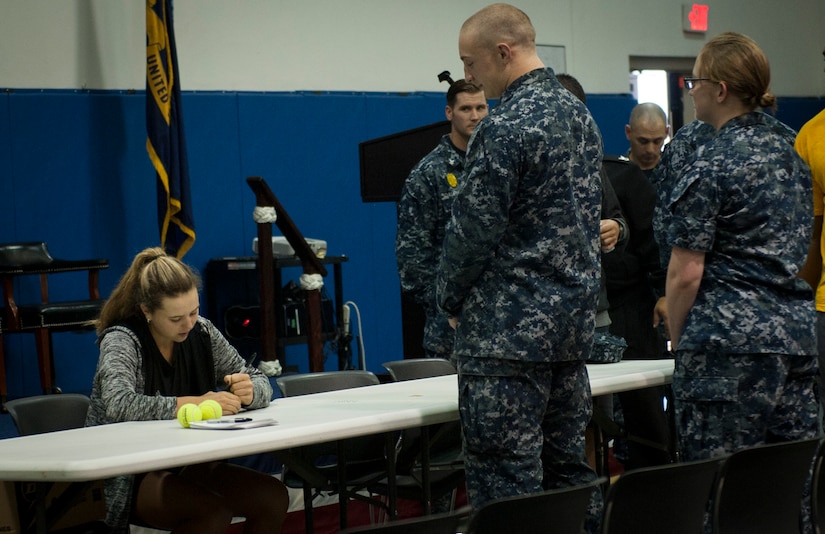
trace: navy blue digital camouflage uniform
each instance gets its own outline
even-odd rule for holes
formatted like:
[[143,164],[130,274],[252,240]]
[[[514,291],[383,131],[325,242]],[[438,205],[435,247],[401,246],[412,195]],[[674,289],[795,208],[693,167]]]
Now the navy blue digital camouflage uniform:
[[818,373],[814,310],[810,288],[796,276],[806,257],[811,228],[811,179],[809,169],[793,149],[793,131],[761,112],[754,112],[729,120],[712,139],[698,147],[696,155],[671,193],[669,245],[706,253],[703,279],[679,340],[673,384],[680,449],[685,461],[717,456],[756,444],[816,437],[820,434],[816,377]]
[[[666,271],[670,259],[671,247],[667,241],[667,231],[671,217],[669,207],[671,200],[671,194],[683,173],[695,158],[698,147],[703,145],[716,135],[716,129],[711,125],[699,120],[694,120],[680,128],[663,150],[662,157],[650,176],[650,180],[656,191],[657,200],[653,221],[654,236],[659,249],[661,264]],[[796,135],[794,130],[769,114],[756,112],[771,131],[793,143]]]
[[[452,217],[447,227],[438,278],[438,295],[441,306],[458,319],[454,352],[459,368],[459,410],[463,429],[468,498],[474,508],[495,499],[592,481],[596,476],[585,461],[584,431],[591,416],[591,396],[585,363],[592,346],[600,273],[600,243],[599,239],[601,140],[600,132],[584,104],[558,83],[551,69],[536,69],[517,79],[504,91],[500,101],[476,129],[468,146],[465,182],[454,199]],[[590,510],[590,527],[594,529],[601,511],[601,495],[596,490]]]
[[423,347],[427,355],[447,358],[451,357],[455,333],[448,323],[448,314],[438,306],[436,298],[436,275],[443,242],[445,227],[450,217],[452,201],[463,173],[465,154],[454,146],[448,134],[443,136],[438,145],[413,168],[405,183],[397,209],[398,219],[396,242],[396,257],[402,290],[423,306],[426,318],[423,340]]

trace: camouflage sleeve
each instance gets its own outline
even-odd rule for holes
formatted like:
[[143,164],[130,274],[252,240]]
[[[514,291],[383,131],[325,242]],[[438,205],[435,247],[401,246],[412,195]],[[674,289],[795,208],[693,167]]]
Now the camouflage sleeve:
[[426,186],[425,170],[417,166],[411,173],[405,184],[398,207],[398,221],[396,241],[396,259],[402,290],[410,295],[419,303],[429,308],[435,300],[435,277],[440,251],[440,244],[436,237],[437,230],[436,225],[441,220],[436,215],[438,208],[432,192]]
[[513,170],[520,167],[512,156],[518,153],[518,140],[508,139],[497,139],[489,131],[489,123],[482,122],[475,132],[466,160],[474,163],[467,170],[466,182],[453,201],[452,218],[448,224],[438,271],[437,292],[440,306],[453,316],[458,314],[466,297],[492,258],[497,245],[508,224],[512,190],[518,179]]
[[701,149],[692,168],[682,177],[672,193],[670,209],[672,216],[668,233],[668,243],[672,246],[695,251],[708,252],[713,248],[716,228],[716,215],[721,207],[716,181],[711,178],[716,174],[711,168],[712,162],[702,158]]
[[660,263],[666,271],[667,266],[670,258],[671,250],[667,235],[671,220],[670,203],[671,195],[679,179],[687,165],[694,159],[697,148],[707,142],[716,135],[715,128],[709,124],[696,120],[679,129],[669,143],[665,146],[660,162],[655,169],[651,177],[651,181],[655,188],[657,198],[653,221],[654,234],[659,248]]

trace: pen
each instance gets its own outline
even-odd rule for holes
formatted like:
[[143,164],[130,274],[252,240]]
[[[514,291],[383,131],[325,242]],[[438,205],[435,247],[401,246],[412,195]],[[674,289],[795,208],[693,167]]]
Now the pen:
[[229,419],[220,419],[210,420],[204,421],[208,424],[229,424],[246,422],[250,422],[254,419],[250,418],[246,418],[240,417],[239,418]]

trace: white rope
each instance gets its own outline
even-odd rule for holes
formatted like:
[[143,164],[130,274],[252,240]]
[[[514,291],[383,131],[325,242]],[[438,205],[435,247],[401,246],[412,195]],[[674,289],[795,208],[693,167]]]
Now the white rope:
[[271,361],[261,361],[258,366],[258,369],[262,371],[266,376],[270,377],[274,376],[278,376],[282,374],[282,366],[278,360]]
[[275,223],[277,220],[277,214],[275,208],[271,206],[255,206],[253,213],[253,218],[256,223]]
[[321,289],[324,285],[323,281],[323,277],[319,274],[302,274],[300,278],[300,285],[302,289],[308,291]]
[[355,310],[358,327],[358,336],[356,337],[358,345],[359,369],[366,370],[366,359],[364,339],[360,310],[354,301],[346,301],[343,306],[348,306]]

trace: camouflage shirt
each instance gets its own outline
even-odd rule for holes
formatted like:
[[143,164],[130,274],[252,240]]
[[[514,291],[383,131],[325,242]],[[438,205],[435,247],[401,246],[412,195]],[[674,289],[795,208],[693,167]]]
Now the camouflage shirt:
[[812,223],[810,171],[794,150],[792,136],[765,113],[754,112],[729,120],[714,138],[698,148],[695,159],[676,185],[671,196],[672,219],[668,232],[668,242],[673,246],[706,253],[703,277],[695,302],[687,317],[679,348],[689,350],[716,350],[733,353],[816,354],[815,317],[810,288],[796,276],[806,257]]
[[[661,263],[665,270],[668,266],[671,249],[667,241],[667,231],[671,217],[669,209],[671,193],[688,166],[695,158],[698,147],[703,145],[716,135],[716,130],[711,124],[695,120],[681,127],[664,149],[660,160],[651,176],[651,181],[657,193],[657,202],[653,222],[654,234],[659,247]],[[772,132],[793,144],[796,134],[794,130],[769,114],[756,112]]]
[[517,79],[506,89],[499,103],[475,130],[468,148],[465,181],[454,199],[452,217],[447,226],[438,276],[438,295],[440,306],[459,319],[454,354],[458,357],[508,359],[541,362],[587,359],[591,350],[600,276],[600,244],[599,240],[601,137],[597,126],[584,104],[558,83],[551,69],[536,69]]
[[448,323],[448,315],[436,304],[436,276],[446,224],[450,217],[452,200],[464,170],[464,153],[459,151],[450,140],[449,135],[444,135],[439,144],[413,168],[405,183],[398,207],[398,221],[396,241],[396,257],[402,290],[424,307],[426,318],[423,346],[426,350],[449,357],[452,350],[455,333]]

